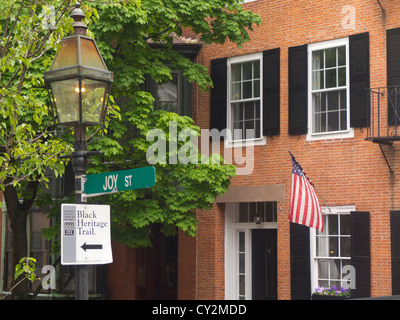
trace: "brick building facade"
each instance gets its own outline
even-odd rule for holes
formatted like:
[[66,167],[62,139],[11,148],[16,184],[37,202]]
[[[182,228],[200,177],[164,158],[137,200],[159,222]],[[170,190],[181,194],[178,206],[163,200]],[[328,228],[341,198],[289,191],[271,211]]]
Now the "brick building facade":
[[[193,91],[193,118],[202,129],[228,129],[224,141],[213,141],[221,144],[221,153],[228,159],[239,160],[233,152],[243,152],[247,168],[234,178],[228,192],[216,200],[212,211],[197,211],[198,229],[196,238],[190,239],[179,233],[177,260],[177,299],[308,299],[317,285],[349,285],[348,279],[353,279],[352,296],[385,296],[399,293],[397,238],[399,199],[397,195],[398,145],[396,112],[397,104],[387,103],[398,93],[386,94],[386,87],[397,84],[400,69],[399,6],[395,1],[274,1],[256,0],[245,3],[244,7],[261,16],[263,24],[250,33],[251,40],[240,48],[232,44],[203,46],[196,59],[209,68],[215,85],[211,92]],[[292,152],[317,187],[326,219],[324,235],[311,229],[288,222],[291,186],[291,159],[287,149]],[[373,100],[375,90],[369,96],[368,88],[382,88],[381,101]],[[253,148],[239,147],[247,141],[254,141]],[[252,218],[260,215],[264,221],[257,223]],[[245,128],[254,129],[247,134]],[[235,129],[244,129],[236,134]]]

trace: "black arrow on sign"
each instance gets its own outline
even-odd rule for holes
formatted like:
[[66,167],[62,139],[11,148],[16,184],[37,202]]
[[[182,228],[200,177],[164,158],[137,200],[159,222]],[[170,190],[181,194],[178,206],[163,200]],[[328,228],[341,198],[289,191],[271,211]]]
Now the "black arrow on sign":
[[87,249],[102,249],[102,244],[86,244],[86,242],[80,247],[86,252]]

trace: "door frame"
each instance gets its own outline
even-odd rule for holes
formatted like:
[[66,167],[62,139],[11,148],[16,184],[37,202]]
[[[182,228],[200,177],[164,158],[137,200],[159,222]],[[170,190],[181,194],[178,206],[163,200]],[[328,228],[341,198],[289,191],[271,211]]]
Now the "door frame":
[[249,223],[236,223],[239,210],[238,203],[225,203],[225,251],[224,255],[225,267],[225,300],[239,300],[239,266],[238,262],[239,248],[239,233],[244,231],[245,249],[245,294],[244,296],[245,300],[252,300],[252,229],[277,229],[277,222],[265,222],[258,224],[253,222]]

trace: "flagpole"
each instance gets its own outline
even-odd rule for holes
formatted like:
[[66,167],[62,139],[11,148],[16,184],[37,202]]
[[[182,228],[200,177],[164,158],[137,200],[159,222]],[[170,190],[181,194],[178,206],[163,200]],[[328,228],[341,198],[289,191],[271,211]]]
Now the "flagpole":
[[[318,196],[322,199],[325,205],[328,209],[330,212],[331,214],[332,212],[332,211],[330,207],[328,205],[324,198],[320,193],[313,183],[311,183],[311,184],[316,192],[317,192]],[[287,150],[291,156],[295,159],[295,158],[291,152],[290,150]],[[302,171],[304,172],[303,168],[299,165]]]

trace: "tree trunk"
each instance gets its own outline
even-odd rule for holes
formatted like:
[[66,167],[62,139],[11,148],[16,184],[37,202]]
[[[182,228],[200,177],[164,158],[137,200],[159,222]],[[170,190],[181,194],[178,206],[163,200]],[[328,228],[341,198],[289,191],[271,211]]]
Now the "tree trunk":
[[[14,278],[15,267],[19,262],[21,258],[29,256],[28,250],[27,231],[27,212],[23,212],[21,209],[16,212],[14,212],[14,216],[11,220],[11,228],[12,232],[11,236],[12,254],[12,273]],[[24,300],[29,299],[29,281],[23,281],[13,290],[12,295],[13,300]],[[12,285],[21,280],[26,275],[23,274],[15,280]]]
[[[37,181],[33,182],[29,182],[26,189],[31,191],[31,199],[24,199],[21,204],[17,191],[13,186],[7,186],[4,191],[4,198],[6,203],[8,218],[10,219],[11,233],[11,237],[12,259],[11,263],[13,279],[15,272],[15,266],[19,263],[19,259],[29,256],[28,248],[27,227],[27,216],[33,204],[39,183]],[[12,295],[13,300],[24,300],[29,299],[29,292],[30,290],[29,281],[23,281],[13,290]],[[14,280],[12,286],[22,279],[26,274],[22,274],[18,279]]]

